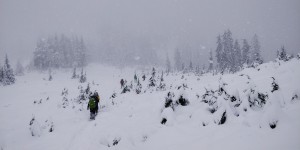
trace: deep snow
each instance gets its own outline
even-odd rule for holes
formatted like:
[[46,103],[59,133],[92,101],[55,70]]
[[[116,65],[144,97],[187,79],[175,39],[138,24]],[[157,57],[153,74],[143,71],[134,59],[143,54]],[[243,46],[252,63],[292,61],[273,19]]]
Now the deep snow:
[[[95,64],[91,64],[86,68],[87,80],[90,84],[91,91],[97,90],[100,95],[100,112],[94,121],[89,121],[89,112],[86,108],[86,102],[79,104],[76,100],[80,93],[79,85],[86,89],[88,83],[79,83],[78,79],[71,79],[72,70],[61,70],[53,71],[53,81],[47,81],[48,73],[31,72],[17,78],[16,84],[9,86],[0,86],[0,148],[6,150],[14,149],[33,150],[48,150],[58,149],[67,150],[126,149],[130,150],[151,149],[170,149],[174,150],[189,149],[267,149],[292,149],[296,150],[300,149],[300,99],[291,97],[296,95],[300,96],[300,61],[294,59],[288,62],[272,62],[263,64],[255,68],[249,68],[235,74],[216,75],[208,74],[199,77],[192,74],[176,74],[164,75],[166,86],[166,91],[158,91],[154,88],[150,89],[147,88],[150,72],[145,72],[147,77],[146,81],[142,81],[142,72],[131,68],[121,69]],[[202,97],[207,90],[218,90],[222,85],[227,94],[238,97],[240,101],[240,107],[235,107],[218,95],[215,105],[219,109],[213,114],[207,110],[212,107],[202,101]],[[129,84],[133,79],[135,71],[137,73],[143,87],[141,94],[137,95],[134,91],[122,95],[119,82],[121,78],[125,78]],[[257,92],[268,94],[268,98],[265,105],[261,108],[250,108],[248,103],[249,89],[253,89]],[[174,92],[174,101],[182,94],[190,101],[188,106],[177,106],[174,111],[171,107],[165,108],[165,98],[168,92]],[[217,122],[225,109],[227,114],[226,122],[219,126]],[[279,90],[272,92],[272,76],[279,85]],[[275,129],[270,129],[270,123],[278,121]],[[166,124],[161,124],[162,117],[167,119]],[[187,84],[187,88],[181,87],[178,91],[178,87],[183,84]],[[112,93],[116,93],[116,97],[111,99]],[[63,98],[69,100],[63,105]],[[34,116],[33,124],[29,125]],[[156,75],[162,75],[158,71]],[[54,131],[49,132],[50,128]],[[62,94],[65,88],[66,92]]]

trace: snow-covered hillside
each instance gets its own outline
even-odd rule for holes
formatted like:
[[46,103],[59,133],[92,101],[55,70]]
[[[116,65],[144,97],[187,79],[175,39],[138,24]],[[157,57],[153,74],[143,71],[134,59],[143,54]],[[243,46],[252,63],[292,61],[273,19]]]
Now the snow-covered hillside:
[[[143,72],[138,70],[130,69],[118,69],[96,64],[89,65],[86,69],[87,75],[87,82],[79,83],[78,79],[71,79],[72,70],[65,70],[53,71],[53,81],[48,81],[48,73],[32,72],[17,78],[16,85],[0,86],[0,146],[2,150],[83,150],[100,150],[104,149],[137,150],[145,149],[154,150],[177,150],[187,149],[191,150],[206,149],[281,149],[300,150],[300,60],[294,59],[287,62],[272,62],[263,64],[255,68],[249,68],[235,74],[216,75],[208,74],[197,76],[190,74],[163,74],[164,81],[160,80],[161,72],[157,71],[155,76],[156,86],[148,88],[151,71],[147,72],[145,82],[142,78]],[[89,84],[90,91],[98,91],[100,95],[100,112],[94,121],[89,120],[89,112],[87,108],[87,101],[82,99],[87,97],[86,90]],[[121,78],[126,79],[130,92],[123,93],[119,83]],[[134,80],[135,71],[141,85],[137,84]],[[136,90],[142,91],[138,95]]]

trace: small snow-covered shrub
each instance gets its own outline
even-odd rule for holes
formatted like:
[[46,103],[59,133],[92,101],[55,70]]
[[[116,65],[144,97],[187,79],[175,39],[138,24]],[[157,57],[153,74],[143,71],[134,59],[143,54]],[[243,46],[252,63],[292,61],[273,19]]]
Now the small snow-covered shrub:
[[294,91],[296,92],[293,92],[291,100],[292,102],[298,100],[300,100],[299,98],[300,94],[300,92]]
[[161,124],[172,125],[173,125],[175,116],[174,117],[174,112],[172,108],[168,107],[168,108],[163,109],[163,111],[161,115],[162,118],[161,123]]
[[174,104],[173,100],[175,96],[176,95],[172,92],[168,92],[168,93],[165,99],[165,108],[171,107],[174,111]]
[[274,77],[271,78],[273,79],[272,86],[272,91],[270,92],[273,92],[279,89],[279,86],[277,82]]
[[37,120],[36,121],[35,117],[33,117],[30,122],[29,125],[31,127],[29,127],[31,135],[34,136],[40,136],[41,134],[41,127]]
[[142,85],[139,80],[139,78],[136,83],[136,89],[135,87],[136,94],[140,94],[142,90]]
[[52,119],[49,119],[45,120],[42,124],[38,122],[34,116],[33,117],[30,121],[29,126],[30,126],[29,129],[32,136],[36,136],[39,137],[45,132],[53,132],[54,130],[54,125],[53,121],[50,120]]
[[177,99],[176,104],[183,106],[187,106],[189,103],[188,99],[183,96],[183,95],[184,94],[180,95],[178,101]]
[[130,89],[126,84],[121,93],[122,94],[129,92],[130,92]]
[[256,108],[263,108],[266,103],[267,99],[268,99],[268,95],[266,94],[260,93],[252,89],[248,99],[249,103],[249,105],[250,107],[255,109]]

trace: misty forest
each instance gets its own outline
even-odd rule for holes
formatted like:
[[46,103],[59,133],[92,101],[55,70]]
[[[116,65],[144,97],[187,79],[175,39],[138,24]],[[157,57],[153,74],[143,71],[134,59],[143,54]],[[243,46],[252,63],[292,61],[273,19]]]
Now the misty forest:
[[80,149],[99,150],[109,149],[126,150],[154,149],[161,150],[170,149],[174,150],[223,149],[245,149],[300,150],[300,145],[300,27],[300,0],[280,1],[264,0],[243,1],[231,0],[226,1],[192,0],[155,0],[151,1],[137,0],[93,0],[89,1],[73,0],[32,0],[26,1],[0,0],[0,150],[26,149],[31,150],[49,149],[74,150]]

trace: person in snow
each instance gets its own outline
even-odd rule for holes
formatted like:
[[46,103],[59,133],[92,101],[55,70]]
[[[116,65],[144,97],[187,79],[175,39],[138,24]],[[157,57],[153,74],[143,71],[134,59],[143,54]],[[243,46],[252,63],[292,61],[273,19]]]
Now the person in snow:
[[90,95],[89,102],[87,108],[88,109],[90,109],[90,119],[95,119],[96,114],[97,116],[98,110],[98,104],[100,100],[99,94],[97,92],[93,92],[95,93],[91,96]]
[[125,80],[121,79],[120,84],[121,84],[121,88],[125,87],[124,86],[124,81]]

